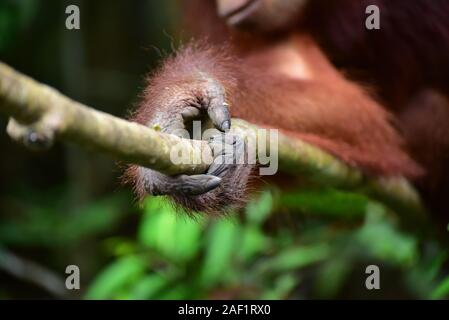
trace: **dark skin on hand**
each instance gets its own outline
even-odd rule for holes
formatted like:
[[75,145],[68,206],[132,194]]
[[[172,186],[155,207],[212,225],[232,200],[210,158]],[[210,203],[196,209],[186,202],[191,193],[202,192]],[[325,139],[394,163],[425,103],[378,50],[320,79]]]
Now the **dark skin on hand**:
[[[183,0],[186,28],[194,38],[164,62],[161,68],[149,78],[142,102],[132,119],[148,126],[159,126],[163,132],[172,133],[179,128],[188,128],[193,120],[209,121],[222,133],[230,129],[231,117],[241,118],[265,128],[275,128],[288,135],[319,147],[371,176],[403,176],[415,182],[431,211],[443,213],[444,196],[449,194],[449,172],[445,164],[449,156],[449,78],[449,2],[444,0],[429,1],[425,0],[342,0],[336,1],[314,0]],[[133,166],[127,170],[127,179],[132,181],[139,196],[147,194],[167,194],[179,205],[189,210],[218,214],[241,207],[248,197],[250,179],[255,173],[254,166],[241,164],[213,165],[205,174],[192,176],[181,175],[169,177],[145,168]],[[378,5],[381,13],[381,30],[367,30],[365,26],[367,5]],[[230,157],[222,149],[213,153],[216,159]]]

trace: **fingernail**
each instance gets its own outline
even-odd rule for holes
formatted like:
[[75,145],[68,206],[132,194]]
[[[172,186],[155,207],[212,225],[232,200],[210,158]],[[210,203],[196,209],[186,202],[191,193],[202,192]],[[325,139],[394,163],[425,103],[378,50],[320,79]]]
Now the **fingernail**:
[[206,190],[210,191],[211,190],[215,188],[220,184],[222,179],[218,177],[212,176],[211,177],[207,183],[205,185]]
[[226,131],[230,129],[230,122],[229,120],[225,120],[222,124],[222,126],[221,124],[222,129]]

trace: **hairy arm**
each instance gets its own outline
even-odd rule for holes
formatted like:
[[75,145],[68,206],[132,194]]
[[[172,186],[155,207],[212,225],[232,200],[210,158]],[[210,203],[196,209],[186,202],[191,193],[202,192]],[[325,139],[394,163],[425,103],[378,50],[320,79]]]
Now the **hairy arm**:
[[[403,151],[401,139],[390,124],[390,116],[358,86],[345,80],[342,76],[329,72],[330,76],[323,75],[309,79],[302,79],[286,76],[265,64],[270,55],[262,59],[249,56],[238,59],[227,53],[225,48],[214,48],[198,45],[191,45],[179,51],[177,55],[166,60],[163,66],[149,78],[140,108],[135,113],[133,119],[147,125],[160,127],[162,131],[169,133],[186,126],[188,122],[202,114],[209,117],[217,129],[225,132],[229,127],[229,110],[231,115],[268,127],[280,129],[286,133],[314,144],[332,153],[352,165],[359,167],[368,174],[401,175],[412,176],[419,173],[419,169]],[[209,171],[205,175],[168,177],[146,168],[130,167],[127,175],[135,184],[138,194],[168,194],[181,206],[190,210],[218,213],[230,208],[238,208],[246,201],[247,187],[253,166],[237,164]]]
[[322,79],[304,80],[290,79],[277,75],[264,75],[267,77],[259,76],[254,77],[259,81],[251,81],[244,86],[240,86],[241,90],[236,96],[236,100],[232,105],[231,114],[235,117],[245,119],[253,123],[272,128],[276,128],[291,136],[296,137],[315,145],[331,153],[351,165],[357,167],[369,175],[377,175],[414,177],[420,174],[420,168],[412,161],[404,150],[404,143],[392,124],[394,120],[391,115],[372,99],[358,86],[343,79],[338,80]]

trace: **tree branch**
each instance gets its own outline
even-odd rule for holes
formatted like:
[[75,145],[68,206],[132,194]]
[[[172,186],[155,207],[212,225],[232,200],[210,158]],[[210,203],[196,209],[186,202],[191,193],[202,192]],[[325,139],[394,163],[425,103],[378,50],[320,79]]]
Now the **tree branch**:
[[[138,124],[130,122],[90,108],[68,98],[51,88],[15,71],[6,65],[0,63],[0,112],[12,117],[7,129],[12,138],[21,142],[32,149],[44,149],[51,146],[55,138],[65,141],[75,143],[89,149],[109,155],[116,159],[137,164],[157,170],[167,174],[178,174],[182,173],[191,174],[204,172],[208,166],[202,162],[200,157],[201,153],[212,154],[205,142],[196,142],[161,133]],[[170,160],[170,151],[172,147],[181,143],[196,165],[174,165]]]
[[70,297],[70,291],[66,288],[64,280],[52,271],[32,261],[20,257],[1,247],[0,248],[0,269],[18,278],[34,284],[50,293],[57,298],[63,299]]
[[[209,165],[202,160],[211,156],[211,151],[206,142],[182,139],[173,135],[165,134],[138,124],[130,122],[90,108],[68,98],[55,90],[13,70],[8,66],[0,62],[0,112],[11,117],[7,130],[11,137],[31,148],[39,149],[51,147],[55,138],[69,142],[109,155],[118,160],[143,166],[168,174],[196,174],[205,172]],[[411,185],[403,178],[367,178],[357,169],[349,166],[327,153],[302,141],[279,134],[279,168],[285,172],[306,177],[323,184],[360,191],[391,206],[398,213],[423,217],[423,209],[418,195]],[[245,137],[255,136],[258,132],[257,127],[242,120],[233,119],[232,130]],[[181,144],[183,151],[191,157],[190,165],[183,164],[175,165],[170,159],[170,149]]]

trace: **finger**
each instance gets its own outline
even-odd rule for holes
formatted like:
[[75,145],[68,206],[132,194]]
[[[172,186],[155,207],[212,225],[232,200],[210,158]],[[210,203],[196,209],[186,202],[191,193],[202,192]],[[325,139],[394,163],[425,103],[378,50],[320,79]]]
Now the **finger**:
[[177,136],[183,138],[190,139],[190,135],[186,128],[186,126],[182,118],[182,117],[179,116],[173,119],[168,123],[166,125],[162,130],[162,132],[176,135]]
[[214,135],[209,138],[209,146],[211,147],[214,157],[224,153],[228,153],[234,149],[239,150],[244,148],[244,142],[241,137],[233,134],[225,133],[227,134],[222,134]]
[[218,187],[221,182],[221,178],[211,175],[194,175],[190,176],[184,175],[178,176],[179,182],[175,187],[177,192],[186,195],[200,195],[208,192]]
[[225,144],[225,135],[221,135],[221,137],[217,137],[213,140],[209,144],[213,150],[214,160],[207,172],[208,174],[222,177],[226,174],[230,167],[230,166],[234,164],[234,154],[232,145]]
[[222,154],[217,157],[209,168],[207,172],[207,174],[215,176],[222,177],[227,173],[230,167],[233,163],[233,159],[232,155],[228,155]]
[[196,119],[200,118],[201,114],[200,110],[196,107],[191,106],[184,108],[181,113],[182,119],[183,117],[184,122],[187,122]]
[[147,192],[153,195],[168,195],[172,194],[193,195],[198,195],[203,194],[217,187],[221,182],[221,178],[210,175],[192,175],[194,176],[181,175],[173,177],[166,176],[156,172],[152,172],[152,173],[145,182],[145,188]]
[[217,134],[219,135],[215,135],[211,136],[208,143],[212,151],[214,158],[223,153],[225,151],[223,150],[225,147],[225,134]]
[[208,174],[222,177],[227,174],[227,173],[232,166],[236,164],[243,164],[245,148],[244,142],[239,136],[227,134],[219,134],[211,137],[209,143],[214,155],[214,160],[207,172]]
[[231,125],[231,120],[229,111],[228,106],[227,104],[219,100],[222,100],[220,99],[216,99],[212,100],[210,105],[207,110],[209,116],[213,123],[216,128],[222,131],[227,131],[230,129]]

